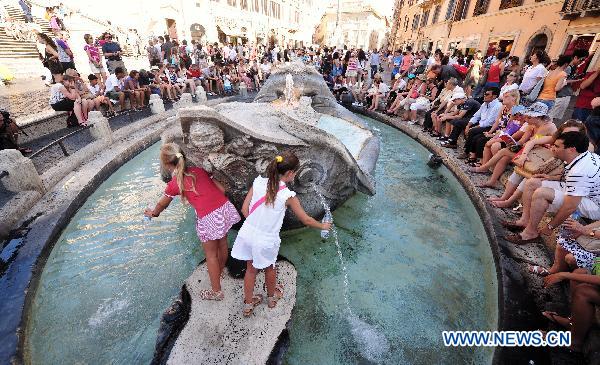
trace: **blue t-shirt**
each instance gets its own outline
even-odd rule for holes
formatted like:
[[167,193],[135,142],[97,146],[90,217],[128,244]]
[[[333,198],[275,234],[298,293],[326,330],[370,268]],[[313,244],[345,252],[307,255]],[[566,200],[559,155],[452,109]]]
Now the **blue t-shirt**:
[[[116,53],[117,51],[121,51],[121,49],[118,43],[114,42],[107,42],[102,45],[102,51],[104,54],[109,53]],[[106,58],[109,60],[119,60],[122,58],[119,56],[114,55],[116,56],[112,56]]]
[[404,56],[401,55],[393,57],[393,62],[394,68],[399,68],[402,63],[403,57]]

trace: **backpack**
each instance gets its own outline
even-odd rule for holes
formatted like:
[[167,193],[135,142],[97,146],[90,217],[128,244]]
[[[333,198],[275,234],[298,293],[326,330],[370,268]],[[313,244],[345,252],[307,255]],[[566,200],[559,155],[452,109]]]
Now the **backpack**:
[[452,65],[457,72],[464,78],[466,76],[468,69],[467,67],[459,64],[452,64]]

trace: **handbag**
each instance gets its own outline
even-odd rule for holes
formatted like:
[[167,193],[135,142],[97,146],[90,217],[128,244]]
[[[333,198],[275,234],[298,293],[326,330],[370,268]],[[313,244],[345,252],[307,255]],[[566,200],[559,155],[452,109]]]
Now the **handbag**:
[[[559,175],[563,169],[563,163],[561,160],[554,157],[550,149],[538,145],[529,152],[527,156],[527,160],[522,167],[517,165],[514,169],[514,172],[526,178],[530,178],[534,175],[538,174]],[[517,155],[512,160],[519,156]]]
[[528,102],[533,103],[538,98],[539,94],[541,91],[544,84],[545,79],[545,75],[542,79],[540,79],[525,98]]
[[596,255],[600,255],[600,237],[591,237],[587,235],[580,235],[576,240],[577,242],[583,249]]

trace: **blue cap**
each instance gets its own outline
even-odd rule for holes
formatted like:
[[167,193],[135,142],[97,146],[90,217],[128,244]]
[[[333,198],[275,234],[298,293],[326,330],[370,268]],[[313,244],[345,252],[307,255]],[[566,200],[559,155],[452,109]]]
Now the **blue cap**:
[[408,74],[408,79],[412,79],[416,77],[416,75],[411,73],[412,74]]
[[511,108],[511,115],[521,114],[525,114],[524,113],[527,109],[525,106],[521,105],[516,105]]

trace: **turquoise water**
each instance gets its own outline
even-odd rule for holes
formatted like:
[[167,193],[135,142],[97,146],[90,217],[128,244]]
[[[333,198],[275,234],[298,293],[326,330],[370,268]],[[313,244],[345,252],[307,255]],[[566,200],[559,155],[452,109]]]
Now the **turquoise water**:
[[[370,121],[382,139],[382,150],[376,173],[377,195],[370,197],[358,194],[333,213],[348,277],[348,297],[353,316],[349,316],[344,301],[344,279],[335,244],[330,240],[322,243],[317,230],[303,230],[284,234],[281,253],[295,264],[298,271],[298,296],[292,319],[291,346],[284,360],[288,364],[407,364],[490,363],[490,349],[444,348],[440,331],[458,329],[496,330],[497,294],[494,265],[483,227],[475,210],[457,181],[446,168],[431,171],[425,164],[429,153],[415,142],[392,128]],[[176,203],[146,227],[142,222],[141,210],[159,196],[165,185],[158,179],[157,144],[137,156],[103,183],[77,213],[56,243],[42,274],[27,328],[27,352],[33,364],[67,364],[78,363],[145,364],[152,358],[160,316],[177,295],[183,282],[203,257],[194,230],[194,214],[191,208]]]

